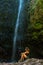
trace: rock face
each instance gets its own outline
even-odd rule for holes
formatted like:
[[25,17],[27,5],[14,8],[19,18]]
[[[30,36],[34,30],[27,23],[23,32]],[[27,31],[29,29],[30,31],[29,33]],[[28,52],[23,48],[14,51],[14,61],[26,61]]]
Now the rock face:
[[27,59],[26,61],[22,62],[10,63],[4,63],[6,62],[0,63],[0,65],[43,65],[43,59],[37,59],[31,58],[33,59]]
[[[12,50],[13,36],[14,32],[13,34],[14,31],[15,23],[17,17],[18,7],[18,0],[0,0],[0,51],[1,49],[0,53],[0,57],[1,59],[5,59],[5,57],[9,58],[8,57],[10,58],[11,56],[11,52],[13,52],[9,50]],[[7,56],[6,54],[7,52]],[[3,50],[4,50],[4,51],[3,52]]]

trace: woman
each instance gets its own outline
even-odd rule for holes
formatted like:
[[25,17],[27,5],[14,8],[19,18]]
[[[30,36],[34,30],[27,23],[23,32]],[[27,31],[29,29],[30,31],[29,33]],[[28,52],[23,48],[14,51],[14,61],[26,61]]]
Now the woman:
[[24,61],[27,57],[27,56],[30,52],[30,50],[27,46],[25,49],[25,52],[21,53],[21,57],[19,61]]

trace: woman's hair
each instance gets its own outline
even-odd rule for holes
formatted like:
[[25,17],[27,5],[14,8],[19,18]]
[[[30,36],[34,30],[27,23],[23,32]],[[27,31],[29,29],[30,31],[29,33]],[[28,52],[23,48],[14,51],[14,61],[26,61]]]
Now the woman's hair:
[[31,50],[27,47],[26,46],[25,51],[29,51]]

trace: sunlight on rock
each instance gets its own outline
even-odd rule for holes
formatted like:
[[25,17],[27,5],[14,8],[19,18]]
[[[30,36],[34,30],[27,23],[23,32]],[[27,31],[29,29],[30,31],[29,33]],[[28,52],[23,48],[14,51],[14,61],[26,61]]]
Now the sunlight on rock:
[[27,65],[25,63],[22,65]]

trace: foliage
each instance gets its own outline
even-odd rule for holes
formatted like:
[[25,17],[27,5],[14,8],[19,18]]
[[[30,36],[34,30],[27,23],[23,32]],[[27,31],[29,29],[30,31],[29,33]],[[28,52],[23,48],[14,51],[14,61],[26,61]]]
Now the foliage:
[[[35,38],[33,39],[37,38],[37,40],[39,36],[42,35],[43,35],[43,1],[41,0],[36,0],[37,5],[36,3],[35,5],[35,0],[32,0],[30,3],[30,25],[31,25],[30,28],[29,25],[28,26],[28,30],[29,32],[29,28],[31,29],[30,31],[32,36],[32,38]],[[28,11],[29,13],[29,8]],[[41,34],[41,32],[42,32],[42,33]]]

